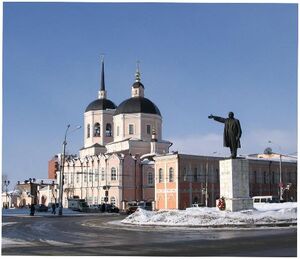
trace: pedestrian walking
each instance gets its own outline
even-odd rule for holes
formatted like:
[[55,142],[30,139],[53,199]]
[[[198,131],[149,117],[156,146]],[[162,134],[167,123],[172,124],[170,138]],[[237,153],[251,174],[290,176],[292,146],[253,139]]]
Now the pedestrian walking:
[[55,215],[56,213],[56,205],[54,202],[52,205],[52,212],[51,213]]
[[30,216],[34,216],[35,210],[35,206],[36,205],[32,204],[30,206]]

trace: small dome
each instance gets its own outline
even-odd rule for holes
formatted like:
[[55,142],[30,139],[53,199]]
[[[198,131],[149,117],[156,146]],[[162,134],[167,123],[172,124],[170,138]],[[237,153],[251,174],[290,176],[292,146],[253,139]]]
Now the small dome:
[[103,110],[112,109],[116,109],[116,105],[111,101],[107,99],[98,99],[90,103],[87,107],[85,111],[86,112],[93,110]]
[[137,88],[142,87],[144,90],[144,85],[140,82],[135,82],[132,86],[133,88]]
[[153,102],[146,98],[142,97],[132,97],[122,102],[117,108],[114,115],[122,114],[127,113],[141,113],[156,114],[160,116],[161,116],[161,114],[158,108]]

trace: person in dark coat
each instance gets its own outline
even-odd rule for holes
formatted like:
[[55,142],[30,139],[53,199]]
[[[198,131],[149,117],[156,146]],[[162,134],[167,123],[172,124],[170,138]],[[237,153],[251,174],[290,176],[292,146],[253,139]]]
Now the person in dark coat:
[[237,156],[237,149],[241,147],[240,140],[242,133],[242,132],[239,120],[234,118],[234,113],[229,111],[228,118],[224,118],[212,115],[208,116],[209,119],[214,119],[214,120],[219,122],[224,123],[224,128],[223,143],[224,147],[229,147],[231,152],[231,158],[236,158]]
[[34,216],[35,210],[35,204],[31,204],[30,207],[30,216]]
[[56,204],[54,203],[53,202],[51,208],[52,206],[52,212],[51,213],[55,215],[56,213]]

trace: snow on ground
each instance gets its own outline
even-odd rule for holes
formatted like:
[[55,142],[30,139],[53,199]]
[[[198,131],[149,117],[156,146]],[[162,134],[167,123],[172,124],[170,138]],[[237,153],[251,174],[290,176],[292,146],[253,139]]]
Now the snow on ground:
[[19,239],[14,239],[2,237],[1,242],[2,240],[2,247],[7,247],[24,246],[32,246],[32,244],[33,243],[29,242]]
[[[2,209],[2,215],[5,216],[16,216],[20,215],[20,216],[24,215],[28,215],[29,217],[30,211],[31,210],[24,208],[12,208],[10,209]],[[88,213],[83,213],[76,211],[70,210],[72,209],[63,208],[63,215],[85,215]],[[35,216],[55,216],[50,212],[53,210],[49,209],[48,212],[35,212]],[[57,215],[58,211],[58,208],[56,211],[56,215]]]
[[128,224],[171,226],[169,225],[178,226],[215,226],[238,225],[247,225],[266,224],[273,223],[271,224],[286,223],[297,223],[297,203],[293,202],[288,203],[282,203],[254,204],[254,209],[236,212],[222,211],[216,208],[208,208],[204,207],[198,208],[188,208],[185,210],[171,210],[149,211],[139,209],[125,219],[120,222]]

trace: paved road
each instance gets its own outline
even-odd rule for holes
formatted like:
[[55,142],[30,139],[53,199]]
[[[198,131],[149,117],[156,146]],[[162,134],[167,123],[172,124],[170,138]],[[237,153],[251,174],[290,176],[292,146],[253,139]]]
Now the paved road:
[[188,228],[146,227],[123,226],[119,222],[124,216],[108,214],[101,214],[97,215],[77,216],[64,216],[60,218],[56,216],[30,217],[26,216],[2,216],[2,255],[91,255],[138,256],[297,256],[297,233],[295,227],[264,229],[210,229]]

